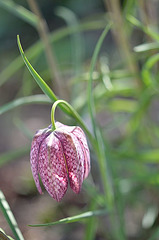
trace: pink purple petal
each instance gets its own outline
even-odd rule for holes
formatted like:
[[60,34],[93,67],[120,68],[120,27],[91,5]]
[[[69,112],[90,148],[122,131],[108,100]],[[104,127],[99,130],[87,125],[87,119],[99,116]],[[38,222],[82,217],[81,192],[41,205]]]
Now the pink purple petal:
[[45,188],[48,192],[55,200],[60,201],[64,195],[67,189],[68,185],[68,179],[65,161],[63,153],[63,149],[61,144],[58,138],[55,137],[53,131],[48,137],[44,139],[43,143],[41,145],[39,155],[39,173],[42,181]]
[[30,160],[31,164],[31,168],[34,180],[37,188],[40,194],[42,194],[42,190],[40,185],[38,173],[38,158],[39,150],[41,143],[50,133],[48,130],[48,128],[44,128],[46,129],[42,129],[37,132],[34,137],[31,145]]
[[80,127],[72,126],[68,126],[58,122],[55,123],[58,125],[56,125],[58,129],[60,126],[60,132],[65,132],[72,133],[76,136],[79,141],[80,144],[83,151],[84,157],[85,155],[84,166],[84,179],[87,178],[88,175],[90,171],[90,154],[87,142],[86,137],[83,131]]
[[84,164],[84,180],[87,177],[90,171],[90,154],[87,142],[85,135],[83,131],[80,127],[75,127],[72,132],[77,138],[78,139],[80,143],[85,157]]
[[79,193],[80,192],[84,176],[84,156],[83,151],[79,142],[75,135],[71,134],[73,133],[64,132],[60,129],[61,130],[55,130],[55,135],[58,137],[62,144],[63,150],[65,157],[67,165],[70,183],[70,186],[75,193]]

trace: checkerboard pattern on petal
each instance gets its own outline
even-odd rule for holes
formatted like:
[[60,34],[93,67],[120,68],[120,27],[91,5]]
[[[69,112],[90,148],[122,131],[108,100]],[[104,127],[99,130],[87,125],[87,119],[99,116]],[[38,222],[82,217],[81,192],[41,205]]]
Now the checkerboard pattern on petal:
[[39,130],[35,135],[32,142],[30,157],[32,171],[34,180],[38,190],[41,195],[42,191],[39,180],[39,174],[45,188],[52,198],[53,197],[56,201],[60,201],[66,193],[68,186],[68,179],[70,183],[70,186],[75,193],[79,193],[81,189],[83,181],[88,175],[90,170],[90,154],[85,135],[81,128],[77,127],[72,127],[64,125],[61,123],[57,122],[55,131],[52,131],[50,126],[47,128]]

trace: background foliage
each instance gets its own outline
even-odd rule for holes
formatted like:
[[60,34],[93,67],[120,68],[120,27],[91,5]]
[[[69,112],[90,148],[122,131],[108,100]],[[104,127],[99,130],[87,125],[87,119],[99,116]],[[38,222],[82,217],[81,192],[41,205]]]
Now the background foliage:
[[[157,240],[159,236],[158,222],[159,218],[159,177],[158,170],[159,152],[158,148],[159,136],[158,67],[159,56],[158,51],[159,46],[158,17],[159,2],[154,0],[113,1],[86,0],[37,1],[38,5],[34,5],[35,1],[0,0],[0,118],[0,189],[0,206],[2,210],[0,214],[0,226],[6,233],[16,239],[51,239],[122,239]],[[32,137],[37,129],[44,128],[50,124],[50,112],[53,101],[43,94],[41,90],[24,64],[19,52],[17,42],[17,35],[20,35],[21,42],[27,58],[38,73],[53,90],[57,97],[68,101],[81,117],[97,143],[97,152],[89,140],[92,170],[90,177],[85,182],[81,193],[77,196],[69,191],[61,203],[57,203],[46,194],[39,197],[32,178],[29,161],[29,152]],[[56,119],[68,125],[80,124],[76,119],[59,110],[56,114]],[[27,225],[40,224],[51,226],[36,228]],[[15,219],[10,217],[11,209],[16,219],[19,227],[17,232]]]

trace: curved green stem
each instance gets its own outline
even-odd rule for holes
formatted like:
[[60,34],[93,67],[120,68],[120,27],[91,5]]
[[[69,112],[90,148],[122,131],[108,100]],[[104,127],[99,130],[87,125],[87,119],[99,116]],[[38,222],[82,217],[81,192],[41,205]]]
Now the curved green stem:
[[64,100],[58,100],[56,101],[55,101],[52,107],[51,112],[51,116],[52,128],[53,132],[56,128],[55,124],[55,120],[54,116],[55,114],[55,110],[58,104],[59,105],[64,104],[69,110],[75,118],[79,123],[88,136],[89,139],[92,145],[92,146],[96,148],[95,140],[90,132],[84,123],[82,119],[75,109],[66,101]]
[[56,101],[55,101],[53,105],[52,104],[51,115],[52,129],[53,132],[56,128],[55,123],[55,111],[57,104],[58,106],[58,101],[60,100]]

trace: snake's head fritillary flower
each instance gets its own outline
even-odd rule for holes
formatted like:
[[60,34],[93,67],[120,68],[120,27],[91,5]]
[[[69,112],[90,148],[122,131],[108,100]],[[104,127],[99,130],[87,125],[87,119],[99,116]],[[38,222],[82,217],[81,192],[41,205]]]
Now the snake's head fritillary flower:
[[67,126],[60,123],[56,121],[56,127],[55,131],[52,131],[50,126],[47,128],[39,130],[35,135],[32,142],[30,156],[31,166],[33,177],[35,181],[36,186],[40,194],[42,194],[42,191],[39,180],[39,175],[44,186],[47,191],[55,200],[60,201],[63,197],[67,190],[69,181],[70,186],[75,193],[79,193],[84,179],[88,176],[90,169],[90,155],[89,150],[84,132],[80,127],[72,126]]

